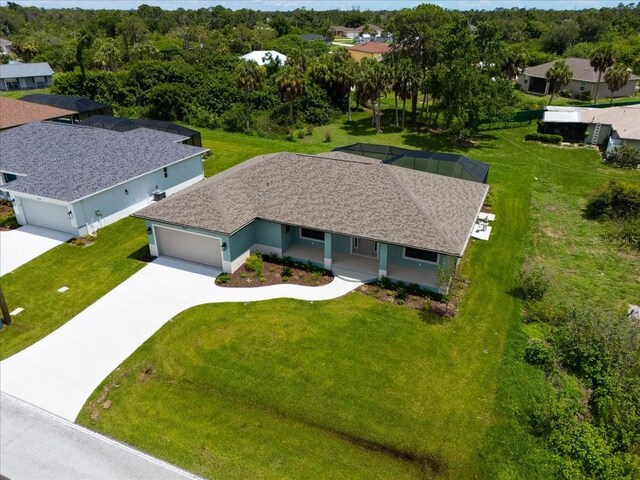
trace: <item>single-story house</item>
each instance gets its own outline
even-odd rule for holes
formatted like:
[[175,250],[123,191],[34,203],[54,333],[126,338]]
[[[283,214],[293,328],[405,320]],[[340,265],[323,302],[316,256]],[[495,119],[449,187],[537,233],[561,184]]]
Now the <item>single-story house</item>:
[[353,28],[349,27],[341,26],[331,26],[330,29],[331,32],[334,36],[355,39],[361,35],[364,28],[363,26]]
[[36,121],[49,120],[58,120],[70,122],[74,112],[58,108],[35,104],[16,99],[0,96],[0,130],[17,126]]
[[199,131],[171,122],[167,121],[148,119],[132,119],[121,117],[114,117],[106,115],[94,115],[78,123],[81,125],[123,132],[140,128],[146,128],[171,133],[182,136],[185,139],[180,143],[202,147],[201,135]]
[[457,262],[464,252],[488,191],[487,185],[384,163],[377,159],[341,152],[310,155],[283,152],[255,157],[137,212],[134,216],[146,220],[151,255],[172,257],[216,267],[225,272],[235,272],[252,252],[271,253],[319,265],[336,273],[353,272],[372,280],[385,276],[393,280],[415,283],[435,291],[442,290],[437,278],[437,267]]
[[13,43],[10,41],[6,39],[2,38],[0,38],[0,54],[5,55],[13,52],[12,51]]
[[[565,89],[569,90],[574,97],[578,97],[588,92],[594,98],[598,82],[598,74],[590,64],[590,60],[579,58],[571,57],[566,59],[567,64],[573,73],[573,77]],[[539,65],[526,68],[518,77],[518,83],[522,91],[529,93],[540,95],[545,95],[549,94],[550,86],[546,79],[546,75],[549,69],[553,67],[556,61],[552,61]],[[623,88],[614,93],[613,97],[631,96],[635,94],[636,87],[639,77],[635,75],[631,75],[630,79]],[[601,78],[599,92],[599,97],[603,98],[611,97],[611,93],[604,79],[604,73]]]
[[384,55],[390,51],[390,48],[388,44],[380,42],[367,42],[349,48],[350,55],[358,63],[364,58],[372,58],[381,61]]
[[57,122],[35,122],[0,132],[0,190],[3,196],[12,202],[18,223],[22,225],[30,224],[81,236],[94,233],[98,229],[125,217],[156,200],[190,186],[203,178],[202,157],[206,149],[182,144],[183,136],[142,128],[125,132],[121,132]]
[[606,146],[607,153],[619,146],[627,143],[640,149],[640,105],[630,105],[605,108],[571,107],[555,107],[551,106],[546,109],[540,129],[541,133],[557,134],[562,135],[564,140],[570,142]]
[[74,122],[85,119],[94,115],[112,115],[112,110],[111,106],[99,103],[88,98],[75,96],[44,94],[29,94],[20,98],[24,101],[59,108],[75,112],[72,121]]
[[266,51],[261,50],[257,51],[253,51],[242,56],[241,58],[248,61],[252,61],[256,63],[261,66],[265,66],[270,64],[273,61],[277,62],[281,66],[285,64],[288,58],[287,56],[274,50]]
[[32,63],[11,62],[7,64],[0,64],[0,91],[33,89],[49,87],[52,81],[53,71],[47,62]]

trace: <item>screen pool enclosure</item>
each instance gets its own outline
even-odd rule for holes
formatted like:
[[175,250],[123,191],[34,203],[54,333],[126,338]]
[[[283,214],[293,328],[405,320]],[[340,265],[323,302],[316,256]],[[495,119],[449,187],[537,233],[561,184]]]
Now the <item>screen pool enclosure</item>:
[[350,145],[335,148],[333,151],[343,152],[380,160],[384,163],[446,176],[483,183],[487,182],[490,165],[458,154],[413,150],[393,146],[361,143]]
[[97,115],[88,118],[80,122],[81,125],[123,132],[140,128],[146,128],[175,134],[186,138],[181,143],[202,147],[201,135],[200,132],[172,122],[166,121],[146,119],[132,119],[121,117],[115,117],[103,115]]

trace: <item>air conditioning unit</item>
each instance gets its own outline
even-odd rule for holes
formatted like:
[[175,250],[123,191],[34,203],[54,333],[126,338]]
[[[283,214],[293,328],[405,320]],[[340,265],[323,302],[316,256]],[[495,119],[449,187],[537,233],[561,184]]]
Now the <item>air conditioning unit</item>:
[[165,198],[166,198],[166,192],[163,190],[156,190],[152,192],[153,194],[153,200],[157,202]]

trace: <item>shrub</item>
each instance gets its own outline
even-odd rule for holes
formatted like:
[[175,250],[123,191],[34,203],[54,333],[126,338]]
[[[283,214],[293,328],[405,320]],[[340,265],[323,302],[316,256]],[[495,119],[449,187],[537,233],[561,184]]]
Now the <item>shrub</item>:
[[286,277],[287,278],[292,276],[293,272],[292,268],[289,266],[287,266],[285,265],[282,270],[281,276],[284,278]]
[[580,94],[579,99],[582,101],[590,102],[592,99],[591,92],[587,91]]
[[419,296],[423,293],[421,287],[416,283],[410,283],[407,288],[407,292],[411,295]]
[[311,272],[309,276],[309,282],[313,284],[319,284],[320,276],[321,275],[317,272]]
[[330,130],[326,130],[324,135],[324,139],[325,143],[330,143],[332,140],[332,133]]
[[555,324],[560,322],[559,321],[565,314],[566,310],[564,305],[543,298],[541,301],[535,302],[528,304],[525,312],[524,319],[525,323],[531,323],[533,322]]
[[626,144],[617,148],[607,155],[606,162],[621,168],[636,168],[640,167],[640,150],[631,145]]
[[390,289],[393,284],[391,280],[386,276],[382,276],[379,281],[380,286],[384,289]]
[[283,276],[282,279],[283,282],[287,283],[289,281],[289,277],[287,276]]
[[549,281],[544,271],[541,267],[535,267],[531,268],[524,268],[520,273],[518,281],[519,289],[521,296],[526,300],[538,300],[542,299],[547,290],[549,285]]
[[573,97],[573,93],[568,89],[563,89],[557,94],[561,97],[567,98],[571,98]]
[[589,218],[595,219],[603,217],[607,217],[611,219],[631,220],[640,217],[640,187],[623,184],[611,180],[606,187],[601,188],[591,195],[587,202],[585,209],[585,215]]
[[292,142],[296,140],[295,139],[294,132],[290,132],[286,135],[285,139]]
[[224,284],[229,282],[230,280],[230,275],[227,273],[221,273],[216,279],[216,283],[219,284]]
[[313,125],[307,125],[305,130],[306,134],[306,136],[310,136],[313,135],[313,131],[314,129]]
[[297,138],[302,139],[306,138],[305,137],[305,132],[304,130],[301,130],[297,131]]
[[407,294],[407,290],[405,286],[399,283],[396,289],[396,299],[403,302],[406,300]]
[[253,271],[258,278],[263,277],[264,269],[264,263],[262,259],[259,254],[255,253],[248,257],[245,264],[245,268],[249,271]]
[[524,136],[525,141],[535,141],[548,144],[561,144],[562,140],[563,140],[561,135],[546,134],[540,133],[529,133]]
[[397,300],[397,304],[399,305],[403,305],[405,304],[405,300],[402,298],[398,298]]
[[244,132],[247,127],[247,114],[246,110],[242,104],[234,104],[222,114],[219,120],[220,124],[225,130],[233,132]]
[[528,363],[541,367],[547,373],[552,371],[554,366],[554,354],[552,349],[545,341],[538,339],[530,339],[525,349],[524,358]]

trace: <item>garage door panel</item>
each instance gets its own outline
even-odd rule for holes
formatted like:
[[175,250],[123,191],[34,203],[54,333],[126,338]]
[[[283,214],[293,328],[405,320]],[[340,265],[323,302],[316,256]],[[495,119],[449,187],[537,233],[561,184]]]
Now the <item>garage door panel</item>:
[[216,238],[173,229],[155,226],[154,230],[158,249],[158,256],[167,256],[179,259],[211,266],[219,268],[222,268],[222,255],[220,245],[220,240]]
[[63,205],[53,204],[38,200],[28,199],[21,198],[20,202],[27,224],[47,228],[72,234],[77,234],[77,230],[71,225],[71,221],[68,215],[68,211],[67,207]]

